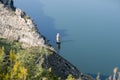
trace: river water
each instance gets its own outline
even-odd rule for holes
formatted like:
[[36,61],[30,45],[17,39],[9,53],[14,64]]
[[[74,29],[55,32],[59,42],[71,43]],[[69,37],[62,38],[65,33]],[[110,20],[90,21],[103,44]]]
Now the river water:
[[62,56],[77,67],[80,71],[87,73],[97,73],[99,72],[103,74],[112,74],[112,70],[115,66],[120,68],[120,1],[118,0],[14,0],[15,2],[14,1],[15,6],[20,8],[26,12],[27,14],[31,16],[31,17],[37,25],[40,32],[49,40],[52,45],[56,48],[55,41],[55,37],[58,31],[60,33],[61,37],[61,48],[59,54]]

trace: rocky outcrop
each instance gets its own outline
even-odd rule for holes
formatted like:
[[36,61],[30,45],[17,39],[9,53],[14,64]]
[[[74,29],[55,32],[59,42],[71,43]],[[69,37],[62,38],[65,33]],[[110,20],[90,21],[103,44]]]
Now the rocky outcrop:
[[0,37],[2,38],[6,38],[10,40],[16,40],[22,43],[25,43],[21,46],[25,47],[38,46],[42,45],[40,46],[43,46],[45,44],[45,40],[43,39],[42,35],[40,35],[35,25],[31,19],[26,15],[25,14],[24,12],[19,9],[16,9],[14,13],[14,11],[9,11],[6,7],[5,9],[3,4],[0,4]]

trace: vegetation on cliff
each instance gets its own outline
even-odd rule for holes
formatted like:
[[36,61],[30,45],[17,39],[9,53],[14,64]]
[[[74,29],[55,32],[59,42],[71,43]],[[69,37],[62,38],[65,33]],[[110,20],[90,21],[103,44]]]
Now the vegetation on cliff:
[[[45,49],[41,47],[37,47],[24,49],[20,48],[20,44],[19,42],[4,40],[6,39],[0,39],[0,47],[1,45],[0,50],[0,80],[60,80],[60,78],[57,78],[52,72],[51,68],[47,69],[43,68],[42,65],[42,64],[44,60],[43,55],[47,55],[51,54],[50,51],[48,51]],[[40,56],[40,60],[38,60],[39,58]]]
[[[45,55],[46,57],[53,53],[51,51],[46,49],[46,48],[38,46],[36,47],[27,48],[23,48],[21,47],[21,43],[16,41],[11,41],[6,39],[0,38],[0,80],[65,80],[60,78],[62,77],[55,76],[57,75],[55,74],[54,74],[51,67],[47,68],[45,68],[44,69],[43,64],[45,60]],[[66,80],[75,80],[75,78],[70,74],[69,74]]]

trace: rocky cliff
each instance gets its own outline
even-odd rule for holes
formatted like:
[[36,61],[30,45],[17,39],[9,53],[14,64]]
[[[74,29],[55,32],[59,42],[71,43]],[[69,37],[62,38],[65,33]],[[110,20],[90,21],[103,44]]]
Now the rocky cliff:
[[49,49],[53,51],[53,54],[48,55],[50,56],[44,56],[45,60],[43,64],[44,69],[45,68],[49,68],[51,67],[53,71],[53,72],[56,76],[61,77],[62,80],[66,80],[65,79],[69,74],[71,74],[78,80],[92,80],[94,79],[89,76],[87,76],[83,74],[81,74],[77,68],[71,64],[66,60],[60,56],[60,55],[56,53],[54,49],[46,44],[46,41],[42,35],[38,32],[37,28],[29,16],[25,14],[26,13],[19,9],[18,9],[13,6],[13,1],[11,0],[0,0],[0,38],[4,38],[10,40],[15,40],[22,43],[22,47],[24,48],[28,47],[41,46],[47,48],[45,49]]
[[16,40],[20,42],[24,43],[23,46],[23,47],[27,47],[36,46],[43,45],[45,43],[42,37],[38,32],[35,25],[34,24],[32,20],[19,9],[16,9],[14,13],[14,11],[11,11],[6,8],[3,7],[5,6],[1,4],[0,7],[0,37],[2,38],[6,38],[12,40]]

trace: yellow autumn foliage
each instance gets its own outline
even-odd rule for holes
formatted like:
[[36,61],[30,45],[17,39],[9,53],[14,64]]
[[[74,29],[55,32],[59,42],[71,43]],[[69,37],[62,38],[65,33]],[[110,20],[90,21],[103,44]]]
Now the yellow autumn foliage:
[[16,55],[12,49],[10,52],[8,61],[9,59],[10,61],[10,65],[12,66],[4,65],[4,62],[3,62],[5,58],[4,47],[0,48],[0,66],[1,64],[0,69],[3,69],[2,71],[6,71],[4,69],[3,67],[7,67],[6,70],[7,68],[7,72],[0,72],[0,80],[26,80],[27,76],[28,72],[27,74],[27,69],[23,66],[22,66],[20,62],[16,60]]
[[69,74],[66,80],[75,80],[75,78],[70,74]]
[[16,55],[13,50],[10,50],[10,53],[9,58],[11,63],[13,64],[14,63],[16,59]]
[[[43,68],[42,69],[42,64],[44,60],[44,58],[42,58],[42,56],[38,54],[32,54],[35,52],[31,53],[29,52],[25,53],[27,52],[25,51],[26,52],[22,51],[21,52],[16,54],[14,50],[10,50],[10,53],[5,54],[5,52],[9,52],[5,50],[4,52],[4,47],[3,47],[1,48],[0,49],[0,80],[40,80],[44,79],[45,80],[45,79],[50,80],[61,80],[59,79],[52,73],[52,69],[51,68],[47,70]],[[40,62],[38,64],[34,63],[36,62],[36,58],[40,58],[39,57],[41,58]],[[42,53],[39,51],[38,51],[38,52]]]
[[22,80],[26,80],[27,73],[27,69],[23,68],[25,67],[20,67],[20,72],[19,76],[20,76]]

